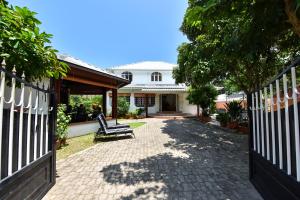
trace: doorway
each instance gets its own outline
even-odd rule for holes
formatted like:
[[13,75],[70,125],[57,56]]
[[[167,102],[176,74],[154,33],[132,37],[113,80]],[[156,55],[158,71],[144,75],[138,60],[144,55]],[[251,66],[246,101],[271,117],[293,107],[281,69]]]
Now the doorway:
[[162,94],[161,99],[161,107],[162,105],[161,109],[164,112],[176,112],[177,110],[176,108],[177,98],[176,94]]

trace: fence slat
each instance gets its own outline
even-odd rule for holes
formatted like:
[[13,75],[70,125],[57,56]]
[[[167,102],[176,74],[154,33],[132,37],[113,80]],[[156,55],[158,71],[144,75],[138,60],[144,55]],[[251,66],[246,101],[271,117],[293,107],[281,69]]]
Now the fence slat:
[[259,110],[258,99],[258,94],[256,91],[255,95],[256,103],[256,121],[257,127],[256,125],[257,131],[257,139],[258,153],[260,153],[260,145],[261,147],[260,142],[260,138],[259,123],[259,116],[258,118],[259,114]]
[[281,114],[281,107],[280,102],[281,104],[280,93],[280,89],[279,80],[276,80],[276,85],[277,101],[277,113],[278,129],[278,137],[279,153],[279,168],[282,169],[283,169],[283,164],[282,141],[282,131]]
[[275,139],[275,125],[274,121],[275,123],[274,114],[274,101],[273,90],[273,86],[274,85],[270,84],[270,99],[271,115],[271,129],[272,135],[271,133],[272,137],[272,160],[273,164],[276,164],[276,156]]
[[257,150],[256,145],[256,132],[255,128],[256,130],[255,125],[255,108],[254,99],[254,95],[252,92],[252,121],[253,129],[252,127],[253,133],[253,147],[255,152]]
[[[20,100],[19,107],[20,105],[19,127],[19,136],[18,141],[19,139],[18,156],[18,170],[20,170],[22,166],[22,154],[23,138],[23,121],[24,105],[24,83],[21,83],[21,91]],[[24,74],[23,72],[22,78],[24,81],[25,77]]]
[[35,110],[34,126],[34,160],[38,159],[37,158],[37,129],[38,123],[37,125],[38,121],[38,112],[39,108],[38,110],[39,100],[39,93],[37,90],[36,94],[35,107],[32,109]]
[[[2,177],[2,168],[1,170],[2,162],[2,142],[3,126],[3,117],[4,101],[5,77],[5,72],[3,71],[1,71],[1,77],[0,94],[0,181]],[[2,68],[4,68],[5,70],[6,64],[4,59],[3,62],[1,64]]]
[[267,88],[265,86],[264,90],[265,104],[265,114],[266,130],[266,141],[267,139],[266,143],[267,147],[266,146],[267,150],[267,160],[270,160],[270,146],[269,131],[269,119],[268,114],[269,116],[268,111],[268,100],[267,96],[268,96],[267,92]]
[[296,74],[295,67],[291,68],[292,79],[293,97],[292,95],[294,107],[294,116],[295,140],[296,161],[296,176],[298,183],[300,180],[300,158],[299,135],[299,125],[298,106],[298,92],[296,80]]
[[287,174],[290,175],[291,175],[291,159],[290,136],[289,116],[289,103],[288,101],[289,99],[287,85],[287,77],[285,73],[283,76],[284,91],[284,95],[285,111],[285,125],[286,141],[286,145],[287,163]]
[[[9,133],[8,151],[8,176],[10,176],[12,175],[12,171],[13,153],[13,145],[14,127],[14,116],[15,98],[15,91],[16,81],[14,77],[12,79],[11,95],[9,103],[11,104],[10,110]],[[15,67],[13,70],[13,73],[15,76],[16,72]]]
[[30,162],[30,149],[31,133],[31,122],[32,106],[32,89],[30,86],[29,90],[28,105],[26,108],[28,108],[27,129],[27,142],[26,159],[26,164],[28,165]]
[[41,122],[40,126],[41,124],[40,135],[40,157],[42,157],[43,153],[43,142],[44,136],[43,138],[44,132],[43,134],[44,128],[44,105],[45,107],[44,103],[44,99],[43,96],[44,98],[43,93],[41,97],[42,103],[42,105],[40,110],[41,112]]
[[262,148],[261,146],[262,150],[261,148],[262,152],[262,156],[264,157],[265,155],[265,144],[264,137],[265,139],[264,134],[265,134],[264,131],[264,122],[263,118],[264,120],[263,113],[264,109],[263,102],[263,97],[262,90],[260,90],[260,114],[261,120],[260,118],[261,126],[261,140]]

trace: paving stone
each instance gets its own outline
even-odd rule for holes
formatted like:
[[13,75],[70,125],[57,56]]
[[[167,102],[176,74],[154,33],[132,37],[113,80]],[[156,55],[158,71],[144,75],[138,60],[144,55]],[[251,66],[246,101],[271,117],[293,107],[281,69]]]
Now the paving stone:
[[45,200],[56,199],[101,199],[105,200],[116,199],[124,200],[129,199],[184,199],[223,200],[227,199],[234,200],[242,200],[246,199],[257,200],[262,199],[248,180],[248,136],[229,133],[205,125],[195,120],[189,119],[181,120],[149,119],[140,120],[148,123],[134,130],[136,139],[121,138],[117,140],[102,142],[87,150],[83,151],[57,162],[57,183],[44,198]]

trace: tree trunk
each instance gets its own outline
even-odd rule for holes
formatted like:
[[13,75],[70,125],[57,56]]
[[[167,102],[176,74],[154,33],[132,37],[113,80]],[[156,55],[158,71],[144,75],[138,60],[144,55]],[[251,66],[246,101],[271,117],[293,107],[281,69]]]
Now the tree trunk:
[[200,115],[200,107],[201,106],[197,105],[197,117],[201,116]]
[[284,0],[285,4],[285,13],[287,14],[288,20],[288,21],[293,27],[294,32],[300,37],[300,21],[298,17],[297,17],[295,4],[295,0]]

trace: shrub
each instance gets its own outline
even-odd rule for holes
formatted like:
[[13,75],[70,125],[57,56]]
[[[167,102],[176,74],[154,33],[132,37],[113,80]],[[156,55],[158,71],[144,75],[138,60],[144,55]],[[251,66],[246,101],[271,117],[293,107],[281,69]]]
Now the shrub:
[[198,106],[197,110],[197,114],[199,117],[199,106],[201,106],[202,110],[202,115],[206,117],[209,116],[209,109],[212,108],[215,103],[215,100],[218,94],[218,93],[214,86],[210,85],[206,85],[196,88],[190,88],[189,87],[187,100],[188,100],[190,104],[193,104]]
[[233,121],[237,121],[240,116],[241,113],[243,109],[241,105],[241,102],[235,101],[231,101],[233,102],[226,103],[225,107],[229,115],[231,120]]
[[57,110],[57,123],[56,138],[60,140],[61,140],[67,137],[67,129],[71,120],[71,116],[67,115],[66,116],[65,110],[66,112],[66,105],[62,104],[59,104]]
[[218,115],[216,117],[217,121],[219,121],[222,127],[223,125],[223,127],[227,126],[227,122],[228,123],[230,119],[229,118],[229,114],[227,113],[218,113]]
[[144,111],[144,109],[142,108],[138,108],[136,111],[136,112],[138,116],[142,115],[142,114]]
[[129,108],[130,106],[129,102],[127,102],[126,98],[122,97],[119,97],[118,100],[117,111],[118,117],[122,117],[126,116],[127,113],[128,115]]

